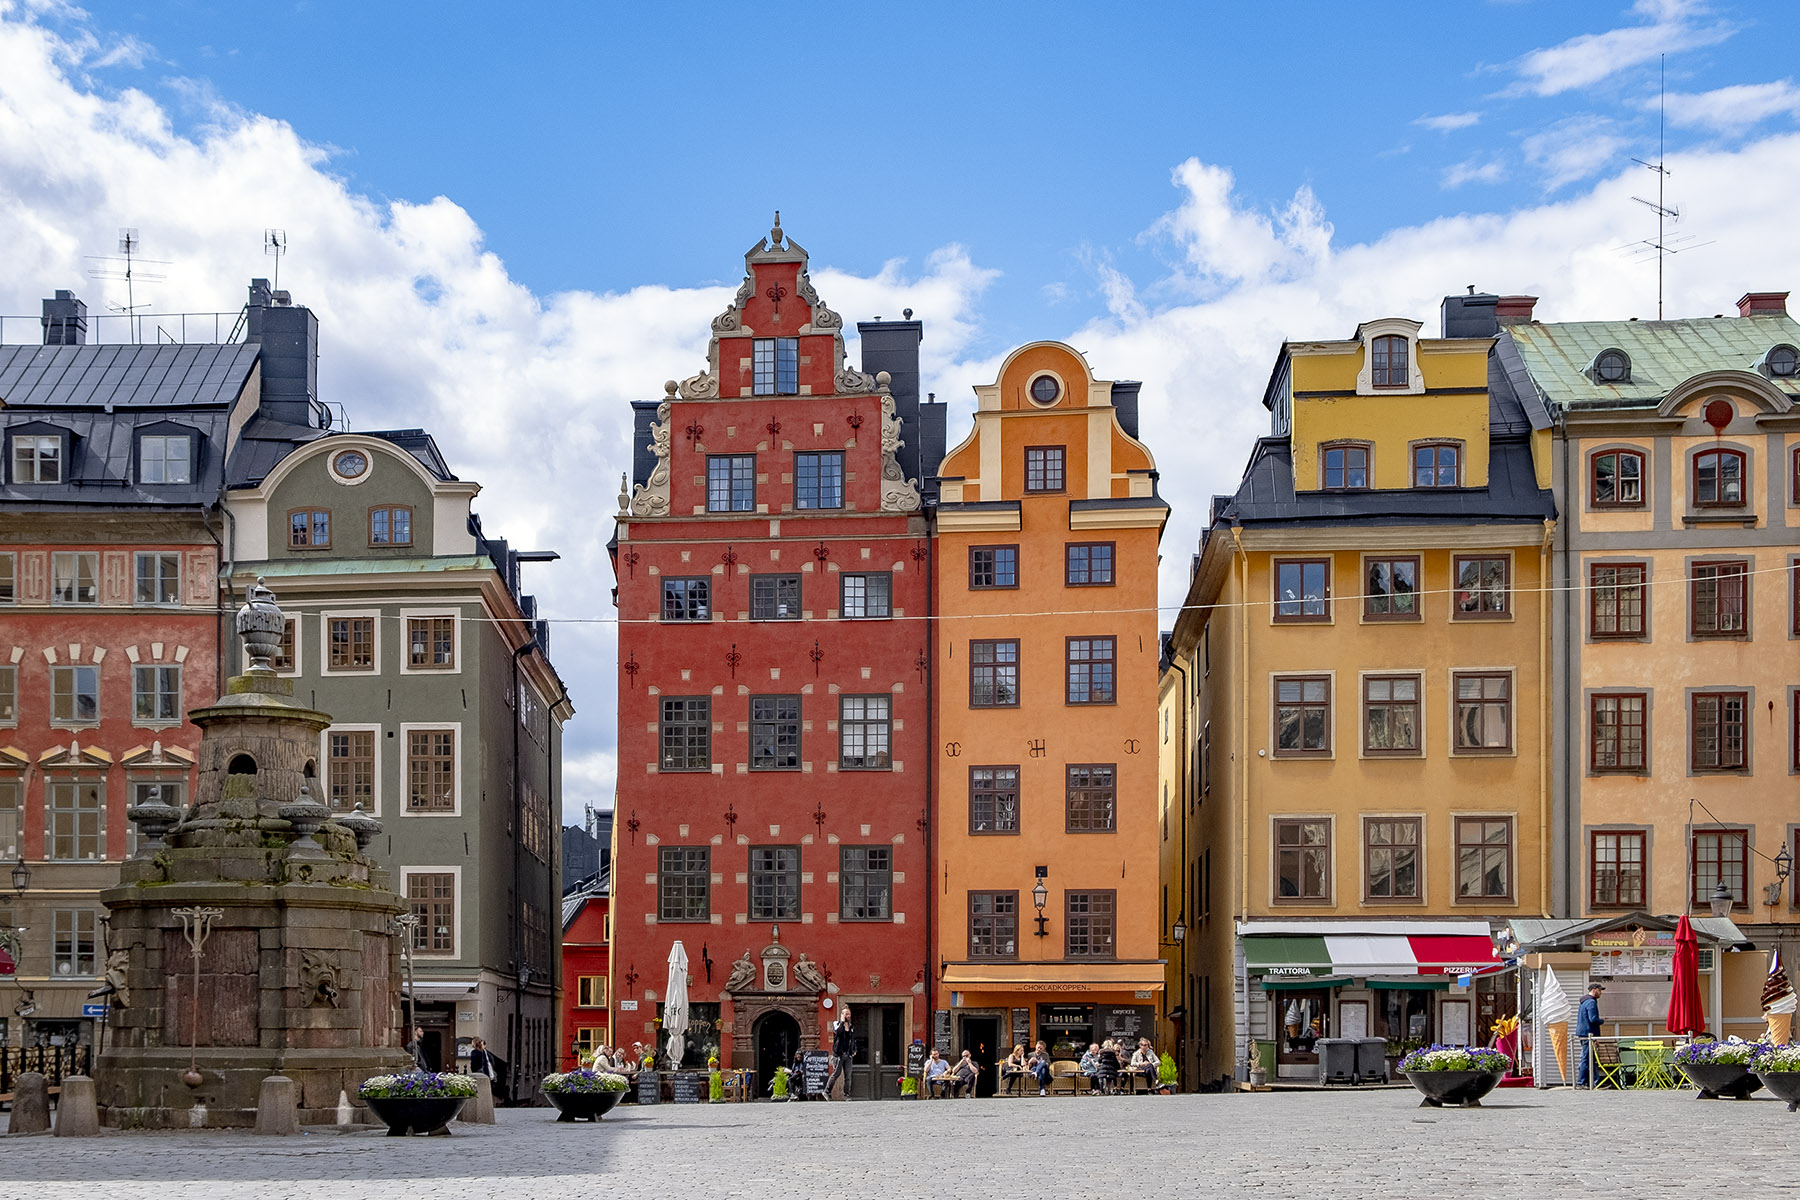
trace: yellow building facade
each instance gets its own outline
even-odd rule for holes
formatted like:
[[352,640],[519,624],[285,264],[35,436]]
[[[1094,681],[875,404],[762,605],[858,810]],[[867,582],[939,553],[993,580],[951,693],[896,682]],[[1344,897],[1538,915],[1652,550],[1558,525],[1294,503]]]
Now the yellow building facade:
[[[953,1055],[966,1048],[983,1064],[993,1064],[1016,1044],[1044,1040],[1058,1059],[1075,1058],[1091,1040],[1155,1036],[1164,965],[1160,912],[1156,580],[1158,544],[1169,510],[1157,493],[1154,459],[1137,434],[1137,384],[1097,380],[1077,351],[1041,341],[1013,351],[992,384],[979,387],[974,430],[943,461],[935,547],[936,795],[933,824],[938,965],[935,1041]],[[992,1068],[982,1072],[981,1091],[995,1086]]]
[[1468,333],[1461,297],[1446,301],[1447,338],[1421,338],[1419,322],[1398,318],[1363,323],[1349,339],[1284,345],[1265,396],[1272,435],[1259,441],[1236,494],[1216,498],[1165,668],[1165,697],[1179,694],[1185,753],[1164,758],[1186,851],[1165,878],[1187,920],[1181,999],[1189,1086],[1207,1085],[1260,1064],[1274,1078],[1319,1079],[1318,1038],[1385,1039],[1390,1056],[1416,1043],[1484,1041],[1494,1020],[1516,1009],[1516,977],[1498,974],[1489,934],[1497,922],[1550,912],[1551,732],[1545,698],[1553,628],[1544,589],[1554,537],[1547,411],[1494,360],[1495,336]]

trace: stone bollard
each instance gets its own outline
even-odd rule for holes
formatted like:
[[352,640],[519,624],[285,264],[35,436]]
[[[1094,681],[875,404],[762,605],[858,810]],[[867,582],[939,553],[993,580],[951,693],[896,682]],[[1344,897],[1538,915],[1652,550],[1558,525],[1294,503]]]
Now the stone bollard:
[[496,1123],[492,1085],[485,1077],[476,1076],[477,1089],[475,1097],[464,1105],[457,1118],[458,1123],[469,1123],[492,1124]]
[[261,1080],[254,1133],[261,1135],[285,1136],[299,1133],[296,1085],[292,1079],[281,1075],[270,1075]]
[[74,1075],[63,1078],[53,1134],[58,1137],[76,1137],[97,1136],[100,1132],[94,1081],[90,1076]]
[[46,1076],[37,1072],[25,1072],[16,1077],[9,1130],[13,1134],[31,1134],[48,1132],[51,1128],[48,1099],[48,1082]]

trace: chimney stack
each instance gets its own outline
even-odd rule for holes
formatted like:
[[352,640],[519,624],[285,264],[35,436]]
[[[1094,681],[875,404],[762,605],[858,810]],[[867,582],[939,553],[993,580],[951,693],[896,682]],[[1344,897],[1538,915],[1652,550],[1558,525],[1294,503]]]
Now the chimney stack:
[[1535,304],[1539,298],[1535,296],[1500,296],[1495,307],[1495,315],[1499,325],[1505,325],[1530,322],[1534,320],[1533,312]]
[[293,306],[287,293],[272,291],[268,279],[252,279],[247,304],[247,341],[262,344],[260,412],[271,419],[312,428],[328,428],[328,414],[317,398],[318,321],[307,307]]
[[1787,316],[1786,303],[1789,292],[1751,292],[1746,294],[1737,301],[1739,316],[1746,317],[1756,315],[1772,315]]
[[1499,297],[1493,294],[1475,293],[1472,287],[1467,295],[1449,295],[1443,298],[1441,309],[1441,329],[1443,338],[1470,338],[1493,337],[1500,331],[1496,313]]
[[58,288],[53,298],[42,301],[43,344],[47,346],[77,346],[86,344],[87,322],[87,307],[72,291]]

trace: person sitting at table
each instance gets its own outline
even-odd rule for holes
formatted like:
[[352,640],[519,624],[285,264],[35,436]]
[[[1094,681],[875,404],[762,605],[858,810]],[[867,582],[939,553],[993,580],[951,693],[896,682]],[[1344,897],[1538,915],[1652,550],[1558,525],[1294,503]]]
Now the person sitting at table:
[[927,1098],[944,1098],[952,1082],[949,1077],[950,1063],[944,1059],[938,1049],[932,1048],[923,1069]]
[[1160,1060],[1148,1038],[1140,1038],[1137,1049],[1132,1053],[1130,1060],[1130,1070],[1133,1075],[1142,1078],[1147,1092],[1152,1092],[1157,1089],[1160,1066]]
[[1098,1058],[1098,1070],[1099,1090],[1104,1094],[1112,1094],[1116,1091],[1120,1070],[1120,1059],[1116,1043],[1110,1038],[1102,1043]]
[[978,1079],[979,1069],[972,1059],[971,1051],[965,1049],[952,1070],[952,1098],[959,1098],[965,1096],[973,1097]]
[[1027,1069],[1038,1082],[1041,1096],[1047,1095],[1047,1090],[1051,1080],[1051,1060],[1045,1042],[1039,1040],[1028,1062]]
[[1010,1094],[1022,1094],[1026,1079],[1030,1078],[1024,1044],[1016,1045],[1007,1059],[1000,1066],[1000,1079]]
[[1078,1064],[1078,1074],[1088,1081],[1090,1095],[1098,1090],[1099,1082],[1099,1061],[1100,1047],[1098,1043],[1091,1043],[1081,1057]]

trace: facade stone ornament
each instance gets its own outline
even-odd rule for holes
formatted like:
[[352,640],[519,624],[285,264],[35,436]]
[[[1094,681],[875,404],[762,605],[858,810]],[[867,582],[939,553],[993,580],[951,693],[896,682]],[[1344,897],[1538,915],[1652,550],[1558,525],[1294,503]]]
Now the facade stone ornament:
[[897,414],[895,401],[888,388],[889,380],[885,371],[876,376],[881,391],[882,431],[882,462],[881,511],[911,512],[920,509],[921,498],[917,482],[906,478],[897,460],[897,451],[904,442],[900,437],[901,422]]
[[709,372],[704,370],[684,380],[679,385],[680,398],[699,400],[717,398],[719,393],[717,377]]
[[748,989],[754,984],[756,976],[756,967],[750,951],[746,949],[740,958],[734,963],[724,988],[725,991],[734,994]]
[[874,378],[853,368],[844,367],[838,370],[835,381],[837,393],[841,395],[850,394],[869,394],[877,391]]
[[630,489],[628,473],[621,472],[621,487],[618,496],[618,511],[620,515],[628,515],[630,510]]
[[810,279],[809,273],[803,270],[799,276],[797,292],[800,299],[810,307],[812,314],[810,326],[805,332],[815,333],[841,330],[843,326],[843,318],[822,301]]
[[650,448],[657,461],[645,484],[639,485],[632,495],[630,510],[633,515],[647,517],[668,515],[670,503],[670,450],[672,406],[677,387],[673,380],[665,384],[665,398],[658,406],[656,420],[651,429],[652,438]]
[[303,949],[300,955],[299,986],[305,1007],[321,1006],[340,1007],[342,984],[340,969],[328,951]]
[[130,950],[121,948],[110,952],[107,957],[104,980],[111,993],[111,999],[109,1003],[121,1009],[130,1007],[130,990],[128,982],[128,972],[130,965]]
[[811,992],[821,992],[826,990],[826,981],[818,964],[813,963],[803,951],[792,966],[792,974],[794,982],[801,990]]
[[246,602],[236,615],[235,628],[244,641],[244,647],[251,671],[267,672],[272,670],[271,660],[278,651],[285,626],[285,618],[275,601],[275,594],[259,576],[258,582],[249,588]]

